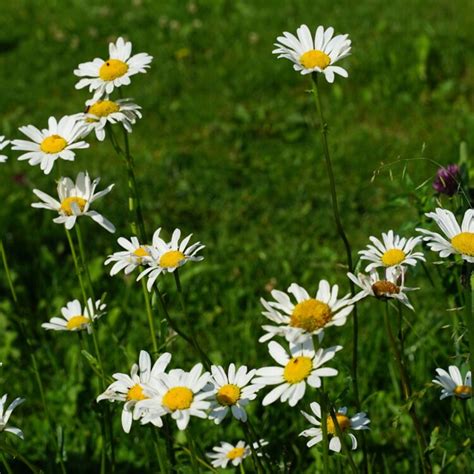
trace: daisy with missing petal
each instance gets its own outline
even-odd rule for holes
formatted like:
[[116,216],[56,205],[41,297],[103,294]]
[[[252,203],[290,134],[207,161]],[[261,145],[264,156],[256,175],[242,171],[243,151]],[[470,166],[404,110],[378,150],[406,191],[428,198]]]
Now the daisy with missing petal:
[[92,330],[91,324],[105,313],[106,305],[97,300],[94,306],[92,299],[90,297],[87,302],[87,307],[82,308],[81,304],[78,299],[68,302],[66,306],[61,309],[62,318],[54,317],[47,323],[43,323],[42,326],[44,329],[60,331],[76,331],[87,330],[90,334]]
[[[370,421],[365,413],[358,413],[350,418],[347,415],[347,410],[345,406],[336,412],[337,423],[342,433],[348,435],[351,440],[353,450],[357,449],[357,439],[353,434],[348,432],[350,430],[368,430]],[[313,402],[310,406],[314,416],[301,411],[305,418],[314,426],[301,432],[300,436],[308,437],[312,438],[308,441],[307,446],[311,447],[318,443],[322,440],[323,436],[321,425],[321,411],[320,406],[317,402]],[[341,452],[341,441],[337,434],[336,426],[331,416],[328,416],[326,420],[327,432],[330,438],[329,449],[336,452]]]
[[460,371],[456,366],[453,365],[449,366],[449,373],[443,369],[439,368],[435,369],[438,375],[432,382],[442,387],[440,399],[452,396],[462,399],[466,399],[472,397],[472,390],[471,371],[468,371],[463,381]]
[[89,144],[81,140],[83,133],[83,124],[78,118],[76,114],[72,116],[64,116],[58,122],[54,117],[50,117],[48,121],[48,128],[41,130],[41,131],[32,125],[23,126],[18,129],[31,140],[12,140],[12,150],[19,150],[27,152],[19,156],[18,160],[28,160],[29,164],[33,166],[39,164],[42,171],[46,174],[50,173],[56,160],[61,159],[74,162],[75,154],[74,150],[88,148]]
[[75,85],[75,89],[81,89],[88,86],[90,92],[95,91],[94,98],[96,100],[107,94],[111,94],[114,88],[131,84],[130,77],[138,73],[145,73],[153,58],[146,53],[141,53],[131,56],[132,48],[132,42],[125,42],[123,38],[119,37],[115,43],[109,43],[109,58],[105,61],[97,57],[93,61],[80,64],[74,72],[75,75],[82,78]]
[[353,307],[350,294],[338,299],[339,285],[330,286],[326,280],[321,280],[315,298],[310,297],[307,291],[295,283],[291,284],[287,291],[295,297],[296,303],[292,302],[288,294],[278,290],[273,290],[271,294],[275,301],[260,300],[265,309],[262,314],[277,325],[267,325],[261,326],[267,333],[259,339],[259,342],[265,342],[277,335],[283,336],[290,342],[296,343],[303,342],[314,335],[320,334],[327,327],[344,325]]
[[[171,353],[164,353],[157,359],[152,368],[150,355],[145,351],[141,350],[139,357],[139,364],[133,364],[130,375],[119,373],[114,374],[113,377],[116,381],[111,384],[102,394],[97,397],[97,402],[104,400],[117,401],[124,402],[121,419],[124,432],[129,433],[133,420],[137,420],[140,416],[139,411],[135,409],[138,402],[147,398],[144,392],[144,384],[148,384],[151,379],[156,378],[164,372],[171,359]],[[159,417],[159,426],[163,426]]]
[[372,262],[365,268],[365,272],[369,272],[373,269],[379,267],[391,267],[401,265],[408,265],[415,266],[418,261],[426,261],[422,252],[415,252],[414,249],[421,241],[420,237],[403,238],[395,234],[391,229],[388,233],[382,233],[382,241],[373,236],[369,237],[373,245],[368,245],[366,250],[359,251],[362,260],[366,260]]
[[121,236],[117,241],[120,246],[126,250],[123,251],[115,252],[107,258],[104,264],[107,265],[111,263],[114,263],[110,271],[110,275],[113,276],[123,270],[126,275],[128,275],[138,267],[146,263],[151,262],[150,252],[147,245],[140,245],[138,238],[134,236],[132,236],[129,241]]
[[[234,466],[240,465],[243,461],[246,458],[252,454],[251,447],[241,440],[235,446],[227,442],[221,442],[219,446],[212,447],[213,452],[207,453],[207,457],[211,459],[212,466],[216,468],[226,468],[229,462]],[[257,451],[263,446],[269,445],[268,443],[262,439],[258,442],[253,443],[253,449],[257,454],[260,458],[263,454]]]
[[9,432],[15,435],[21,439],[25,439],[23,433],[19,428],[7,425],[10,417],[14,409],[26,400],[19,398],[14,399],[12,403],[5,409],[6,405],[7,393],[0,398],[0,432]]
[[331,27],[326,29],[322,26],[318,26],[313,41],[313,37],[307,25],[302,24],[297,30],[297,37],[288,32],[284,32],[283,36],[279,36],[275,44],[276,48],[272,53],[278,54],[278,58],[283,58],[288,59],[294,63],[294,69],[304,75],[315,72],[322,73],[328,82],[332,83],[336,74],[346,78],[348,77],[347,71],[341,67],[333,65],[338,61],[350,55],[351,43],[347,34],[333,36],[335,30]]
[[145,270],[138,276],[137,281],[148,275],[147,287],[150,292],[156,280],[161,273],[173,272],[177,269],[182,266],[188,261],[201,261],[204,257],[195,255],[205,247],[199,241],[187,247],[192,235],[191,233],[180,242],[181,232],[178,228],[173,231],[171,241],[167,242],[160,237],[161,227],[154,232],[152,244],[149,248],[152,257],[152,261],[147,263],[151,266]]
[[[2,151],[10,142],[9,140],[5,140],[5,136],[0,136],[0,151]],[[8,157],[5,155],[0,154],[0,163],[3,163],[7,161]]]
[[465,213],[460,227],[454,215],[451,211],[441,208],[437,208],[435,212],[426,213],[426,216],[433,219],[445,235],[450,240],[447,240],[440,234],[420,228],[415,229],[425,235],[423,239],[427,244],[431,250],[439,253],[440,257],[444,258],[453,254],[458,254],[467,262],[474,263],[474,209],[468,209]]
[[258,391],[263,387],[263,385],[253,384],[252,380],[256,372],[255,369],[248,371],[247,366],[242,366],[237,369],[233,363],[230,363],[227,374],[222,366],[211,366],[212,377],[210,381],[214,388],[214,395],[215,399],[212,401],[211,410],[209,416],[217,425],[221,422],[230,410],[234,418],[243,422],[247,422],[247,415],[245,408],[251,400],[254,400]]
[[290,406],[295,406],[304,396],[307,384],[318,389],[321,385],[321,377],[332,377],[338,374],[337,369],[322,366],[334,357],[337,351],[341,350],[343,346],[334,346],[327,349],[319,349],[315,352],[312,340],[308,339],[303,344],[290,344],[290,354],[279,344],[272,340],[268,345],[269,352],[272,357],[281,367],[274,366],[257,369],[257,377],[252,381],[257,384],[270,385],[278,385],[265,396],[262,403],[265,407],[279,399],[283,403],[288,402]]
[[44,202],[33,203],[31,207],[47,209],[59,212],[59,217],[54,218],[53,222],[65,225],[66,229],[70,229],[75,225],[77,217],[84,216],[88,216],[111,233],[115,232],[115,228],[112,223],[96,211],[90,209],[90,205],[95,201],[110,192],[114,184],[99,192],[95,193],[95,190],[101,179],[96,177],[92,182],[87,172],[80,172],[77,176],[75,184],[69,177],[63,177],[59,179],[57,189],[59,201],[36,188],[32,192]]

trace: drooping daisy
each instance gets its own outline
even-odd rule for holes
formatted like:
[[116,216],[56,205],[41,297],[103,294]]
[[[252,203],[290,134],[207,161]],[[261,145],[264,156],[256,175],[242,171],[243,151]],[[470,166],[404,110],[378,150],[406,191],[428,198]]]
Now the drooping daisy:
[[110,192],[114,185],[110,185],[105,189],[99,192],[95,193],[95,189],[100,182],[100,178],[96,178],[92,182],[87,172],[80,172],[77,176],[75,184],[69,177],[61,177],[58,183],[57,189],[59,201],[36,188],[32,192],[44,202],[33,203],[32,207],[52,210],[59,212],[59,217],[54,218],[53,222],[65,225],[66,229],[70,229],[75,225],[77,217],[84,216],[88,216],[111,233],[115,232],[115,228],[112,223],[96,211],[90,209],[90,205],[95,201]]
[[331,27],[326,29],[322,26],[318,26],[314,38],[314,42],[312,35],[308,26],[303,24],[297,30],[297,37],[287,31],[277,38],[276,49],[271,52],[274,54],[278,54],[278,58],[283,58],[288,59],[294,63],[294,69],[304,75],[316,72],[324,74],[326,80],[330,83],[334,82],[334,75],[337,74],[343,77],[348,77],[347,71],[341,67],[334,65],[336,62],[350,55],[351,43],[347,34],[333,36],[335,30]]
[[440,257],[444,258],[454,254],[459,254],[467,262],[474,263],[474,209],[468,209],[465,213],[460,227],[454,215],[451,211],[442,208],[438,208],[433,212],[427,213],[426,216],[433,219],[442,231],[449,241],[445,239],[442,235],[420,228],[415,229],[425,235],[423,239],[427,244],[431,250],[439,253]]
[[449,373],[443,369],[439,368],[436,369],[437,374],[436,378],[432,380],[432,382],[442,387],[440,399],[452,396],[462,399],[466,399],[472,397],[472,390],[471,371],[467,372],[463,382],[462,376],[458,367],[452,365],[448,367]]
[[148,399],[144,392],[144,384],[149,383],[151,379],[156,378],[164,372],[171,359],[171,353],[164,353],[157,359],[152,368],[150,355],[145,351],[141,350],[139,356],[139,364],[133,364],[130,375],[120,373],[112,374],[115,381],[102,394],[97,397],[97,402],[104,400],[117,401],[124,402],[121,419],[124,432],[129,433],[133,420],[137,420],[140,416],[139,410],[135,410],[138,401]]
[[221,422],[230,410],[233,416],[238,420],[245,422],[247,421],[247,415],[245,408],[251,400],[255,399],[258,391],[264,386],[252,383],[256,370],[248,370],[246,366],[241,366],[236,370],[235,364],[231,363],[227,374],[222,366],[211,366],[212,378],[209,380],[214,387],[214,398],[209,416],[217,425]]
[[[212,447],[213,452],[205,454],[212,460],[211,463],[214,468],[226,468],[229,462],[234,466],[240,465],[243,461],[246,458],[252,454],[252,450],[250,446],[241,440],[235,446],[227,442],[222,441],[219,446]],[[269,444],[262,439],[258,442],[253,443],[253,449],[260,458],[263,454],[257,450]]]
[[127,276],[129,274],[139,266],[151,261],[151,256],[147,245],[140,245],[138,238],[134,236],[132,236],[129,241],[121,236],[117,241],[120,246],[126,250],[122,251],[116,252],[106,258],[105,265],[115,262],[110,271],[110,275],[113,276],[122,270]]
[[278,290],[273,290],[271,294],[275,301],[267,301],[262,298],[261,302],[265,309],[262,314],[278,325],[267,325],[261,326],[267,333],[259,339],[259,342],[265,342],[277,335],[283,336],[290,342],[296,343],[303,342],[314,335],[320,334],[326,328],[332,326],[341,326],[345,324],[347,317],[354,308],[349,294],[338,300],[339,285],[330,286],[326,280],[321,280],[315,298],[310,297],[307,291],[295,283],[291,284],[287,291],[293,295],[296,300],[296,304],[292,302],[288,294]]
[[54,117],[50,117],[48,121],[48,128],[41,130],[41,131],[32,125],[20,127],[18,130],[32,140],[12,140],[12,150],[27,151],[18,157],[19,160],[28,160],[29,164],[33,166],[39,164],[42,171],[46,174],[50,173],[56,160],[61,159],[68,161],[74,161],[75,153],[73,150],[88,148],[89,144],[81,140],[83,133],[83,124],[76,115],[71,116],[64,116],[58,122]]
[[[0,136],[0,151],[4,149],[10,142],[9,140],[5,140],[5,136]],[[2,163],[6,162],[8,158],[6,155],[0,154],[0,163]]]
[[147,263],[151,266],[138,275],[137,281],[148,275],[147,287],[150,292],[156,280],[161,273],[173,272],[178,268],[182,266],[188,261],[201,261],[204,257],[195,255],[205,247],[199,241],[187,247],[192,235],[191,234],[184,238],[180,244],[179,240],[181,235],[180,229],[174,229],[172,236],[171,241],[167,242],[160,237],[161,227],[154,232],[152,246],[149,247],[152,257],[152,261]]
[[145,73],[153,58],[146,53],[141,53],[131,56],[132,46],[132,42],[125,42],[123,38],[119,37],[115,43],[109,43],[109,58],[105,61],[97,57],[93,61],[80,64],[74,72],[75,75],[82,78],[76,83],[75,88],[80,89],[88,87],[90,92],[95,91],[94,98],[96,100],[107,94],[111,94],[114,88],[131,84],[130,77],[138,73]]
[[307,384],[315,388],[321,387],[321,377],[329,377],[338,375],[337,369],[322,366],[334,357],[337,351],[341,350],[343,346],[334,346],[327,349],[319,349],[315,352],[312,340],[308,338],[303,344],[290,344],[290,356],[278,342],[272,341],[268,344],[269,353],[280,366],[266,367],[258,369],[253,382],[257,384],[270,385],[278,385],[265,396],[262,403],[265,407],[279,399],[283,403],[288,402],[290,406],[295,406],[304,396]]
[[16,427],[11,426],[7,425],[10,417],[14,409],[26,400],[19,398],[15,398],[11,404],[5,409],[6,405],[7,393],[0,398],[0,432],[9,432],[15,435],[21,439],[25,439],[22,430]]
[[423,253],[414,251],[415,246],[421,242],[421,237],[413,237],[406,239],[394,234],[393,229],[386,233],[382,233],[382,241],[373,236],[369,237],[373,245],[368,245],[366,250],[359,251],[361,259],[372,262],[365,268],[365,272],[369,272],[373,269],[379,267],[388,267],[408,265],[415,266],[418,261],[425,261]]
[[61,308],[61,313],[64,318],[54,317],[47,323],[43,323],[41,326],[45,329],[60,331],[74,331],[87,330],[90,334],[92,330],[91,324],[103,315],[107,306],[99,300],[97,300],[94,306],[92,299],[90,297],[87,302],[87,306],[83,308],[79,300],[76,299],[67,303],[65,307]]
[[[357,439],[353,434],[348,432],[350,430],[366,430],[370,429],[368,425],[370,421],[366,414],[362,412],[358,413],[350,418],[347,415],[347,409],[344,407],[337,410],[336,415],[337,423],[342,433],[348,435],[351,440],[353,450],[357,449]],[[323,436],[321,425],[321,410],[320,405],[316,402],[311,402],[310,407],[315,416],[310,415],[302,411],[301,412],[308,421],[315,426],[301,432],[300,436],[308,437],[312,438],[308,441],[307,446],[311,447],[318,443],[322,440]],[[330,414],[326,420],[328,437],[330,436],[329,449],[336,452],[341,452],[341,441],[337,434],[336,426]]]

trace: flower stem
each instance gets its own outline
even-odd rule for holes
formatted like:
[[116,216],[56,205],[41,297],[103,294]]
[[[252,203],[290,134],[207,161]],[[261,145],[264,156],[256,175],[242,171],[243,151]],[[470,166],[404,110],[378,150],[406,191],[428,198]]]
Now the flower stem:
[[[14,448],[10,445],[8,445],[4,442],[0,442],[0,451],[3,451],[7,453],[14,458],[17,458],[30,469],[33,473],[37,474],[41,474],[43,471],[38,468],[31,463]],[[63,468],[62,471],[64,473],[66,473],[65,467],[63,471]],[[11,472],[13,471],[8,471]]]
[[146,287],[146,282],[144,278],[141,281],[142,290],[145,302],[147,316],[150,332],[154,354],[157,355],[158,353],[158,347],[154,325],[152,308],[151,304],[150,295]]
[[[473,308],[474,288],[471,287],[471,277],[473,273],[473,264],[466,261],[463,264],[461,282],[464,289],[464,301],[465,323],[468,329],[469,347],[470,351],[469,360],[469,365],[472,376],[474,376],[474,315]],[[471,401],[474,407],[474,397],[471,397]]]
[[167,473],[168,471],[168,467],[167,463],[165,459],[163,459],[163,455],[160,438],[159,437],[158,432],[153,426],[150,428],[153,433],[153,437],[159,464],[161,474],[162,473]]
[[274,471],[273,470],[268,458],[265,454],[264,452],[264,448],[260,441],[261,441],[261,439],[249,417],[248,416],[246,424],[248,425],[250,432],[255,440],[258,448],[261,454],[262,454],[262,458],[266,468],[270,473]]
[[256,472],[261,473],[265,473],[265,471],[258,455],[255,449],[252,441],[252,437],[248,426],[247,423],[241,422],[243,429],[246,441],[250,448],[252,454],[252,458]]

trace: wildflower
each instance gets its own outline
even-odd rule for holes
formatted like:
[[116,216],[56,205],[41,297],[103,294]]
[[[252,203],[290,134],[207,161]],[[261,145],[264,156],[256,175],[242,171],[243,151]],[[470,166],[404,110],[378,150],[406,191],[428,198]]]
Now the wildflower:
[[95,189],[100,182],[100,178],[96,178],[92,182],[87,172],[80,172],[77,176],[75,184],[69,177],[63,177],[59,179],[57,189],[59,201],[37,189],[32,192],[44,202],[33,203],[32,207],[52,210],[59,212],[59,216],[52,221],[59,224],[65,224],[66,229],[70,229],[75,225],[77,217],[84,216],[88,216],[111,233],[115,232],[115,228],[112,223],[96,211],[90,209],[90,205],[95,201],[110,192],[114,185],[113,184],[101,191],[95,194]]
[[[9,140],[5,140],[5,136],[0,136],[0,151],[4,149],[10,142]],[[0,163],[3,163],[7,161],[8,157],[5,155],[0,154]]]
[[426,216],[433,219],[445,235],[450,241],[446,240],[442,235],[420,228],[415,229],[425,235],[423,239],[427,244],[431,250],[439,253],[440,257],[444,258],[453,254],[457,254],[461,255],[462,259],[468,262],[474,263],[474,209],[468,209],[464,215],[461,226],[458,224],[454,215],[451,211],[442,208],[438,208],[433,212],[427,213]]
[[[361,412],[350,418],[347,415],[347,409],[344,407],[337,410],[336,415],[337,422],[342,433],[348,435],[351,440],[353,450],[357,449],[357,439],[353,434],[348,432],[350,430],[368,430],[370,421],[365,413]],[[303,416],[314,426],[301,432],[300,436],[308,437],[312,438],[308,441],[307,446],[311,447],[318,443],[322,440],[323,436],[321,425],[321,410],[320,406],[317,402],[314,402],[309,405],[315,417],[302,411]],[[336,452],[341,452],[341,441],[337,434],[336,427],[331,416],[328,416],[326,420],[327,432],[330,438],[329,449]]]
[[76,153],[72,150],[88,148],[89,144],[81,140],[83,133],[83,124],[79,121],[77,116],[64,116],[58,122],[54,117],[50,117],[48,121],[48,128],[41,130],[41,131],[32,125],[20,127],[18,130],[32,140],[12,140],[12,150],[19,150],[27,152],[19,156],[18,160],[28,160],[29,164],[34,166],[39,164],[41,169],[46,175],[50,173],[56,160],[61,159],[68,161],[74,161]]
[[330,286],[326,280],[320,280],[318,291],[315,298],[311,298],[306,290],[295,283],[291,284],[287,291],[293,295],[296,300],[296,304],[292,302],[288,294],[274,289],[271,294],[275,301],[260,300],[266,311],[261,314],[278,325],[265,325],[261,327],[268,332],[258,340],[264,343],[277,335],[285,337],[289,342],[296,343],[303,342],[314,335],[321,334],[324,329],[331,326],[341,326],[345,324],[347,317],[354,308],[349,294],[338,300],[339,285]]
[[109,43],[109,58],[105,61],[97,57],[93,61],[80,64],[74,72],[75,75],[82,78],[75,85],[76,89],[81,89],[88,86],[90,92],[95,91],[94,96],[94,100],[98,100],[106,94],[111,94],[114,89],[131,83],[130,77],[138,73],[145,73],[153,58],[146,53],[141,53],[131,56],[132,46],[132,42],[125,42],[123,38],[119,37],[115,43]]
[[408,265],[415,266],[418,261],[426,261],[422,252],[414,252],[414,248],[422,241],[420,237],[403,238],[395,234],[391,229],[388,233],[382,233],[382,241],[373,236],[369,237],[373,245],[368,245],[366,250],[359,251],[362,260],[366,260],[372,262],[365,268],[365,272],[369,272],[373,269],[379,267],[388,267]]
[[276,48],[272,53],[278,54],[278,58],[283,58],[288,59],[294,63],[294,69],[304,75],[315,72],[322,73],[328,82],[332,83],[336,74],[347,78],[348,74],[346,70],[339,66],[333,65],[338,61],[350,55],[351,43],[347,34],[343,35],[337,35],[333,37],[334,29],[330,27],[326,29],[322,26],[318,26],[314,37],[314,41],[308,26],[303,24],[297,30],[297,37],[288,32],[284,32],[283,36],[279,36],[275,44]]
[[439,368],[436,369],[437,374],[436,378],[432,380],[432,382],[442,387],[440,399],[452,396],[462,399],[466,399],[472,397],[472,390],[471,371],[468,371],[463,382],[462,376],[458,367],[453,365],[449,366],[449,373],[443,369]]
[[433,187],[435,191],[441,194],[445,194],[450,197],[457,193],[460,187],[461,176],[460,171],[460,167],[455,164],[450,164],[445,167],[439,168],[437,172],[436,177],[433,183]]
[[146,262],[152,261],[151,260],[150,252],[148,246],[140,244],[137,237],[132,236],[129,241],[121,236],[117,241],[120,246],[126,250],[123,251],[115,252],[107,258],[104,264],[107,265],[113,262],[115,262],[110,271],[110,275],[113,276],[122,270],[127,275]]
[[60,331],[80,331],[86,329],[88,333],[92,332],[91,324],[105,313],[106,305],[99,300],[96,301],[94,306],[93,301],[90,297],[87,302],[87,306],[82,307],[80,302],[76,299],[67,303],[65,307],[61,308],[61,313],[64,318],[54,317],[47,323],[43,323],[41,326],[45,329]]
[[[243,461],[246,458],[252,454],[251,447],[241,440],[235,446],[227,442],[221,442],[219,446],[212,447],[213,452],[207,453],[207,457],[211,459],[212,466],[216,468],[226,468],[229,462],[234,466],[240,465]],[[262,447],[268,445],[268,443],[262,439],[258,442],[254,442],[252,446],[258,457],[260,457],[264,454],[256,451]]]
[[97,403],[102,400],[119,401],[124,403],[122,411],[122,415],[121,419],[124,432],[129,433],[131,428],[132,422],[140,417],[140,412],[135,408],[138,402],[147,398],[144,392],[144,384],[150,383],[150,380],[156,378],[164,372],[171,359],[171,353],[164,353],[157,359],[152,368],[150,355],[145,351],[141,350],[139,356],[139,364],[133,364],[130,374],[117,373],[112,376],[115,380],[102,394],[97,397]]
[[19,398],[15,398],[11,404],[5,409],[7,397],[7,393],[0,398],[0,432],[4,431],[9,432],[15,435],[21,439],[25,439],[22,430],[16,427],[11,426],[7,425],[10,417],[14,409],[26,400]]
[[308,339],[302,344],[290,344],[290,356],[282,346],[272,340],[268,345],[269,352],[272,357],[282,367],[265,367],[257,370],[257,376],[252,382],[265,385],[278,385],[265,396],[262,402],[264,406],[268,405],[280,399],[282,403],[288,402],[290,406],[295,406],[304,396],[307,384],[315,388],[321,387],[321,377],[329,377],[338,375],[337,369],[322,366],[334,357],[337,351],[341,350],[343,346],[334,346],[327,349],[319,349],[315,352],[312,340]]

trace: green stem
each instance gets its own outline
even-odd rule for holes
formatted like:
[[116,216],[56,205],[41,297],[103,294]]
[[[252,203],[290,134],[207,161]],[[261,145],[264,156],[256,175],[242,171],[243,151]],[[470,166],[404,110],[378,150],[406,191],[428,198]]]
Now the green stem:
[[248,425],[251,434],[255,440],[256,443],[262,455],[262,458],[266,468],[270,473],[273,472],[272,466],[271,466],[267,456],[266,456],[264,452],[264,448],[260,442],[261,438],[258,434],[253,424],[248,416],[246,424]]
[[[11,446],[3,442],[0,442],[0,450],[1,450],[5,452],[14,458],[17,458],[31,470],[31,472],[35,473],[36,474],[40,474],[42,471],[30,462],[14,448]],[[65,469],[62,471],[65,473]]]
[[81,274],[81,270],[79,266],[79,260],[78,260],[71,234],[69,230],[65,228],[65,230],[69,244],[75,268],[76,274],[77,275],[81,290],[84,305],[87,307],[87,295]]
[[168,471],[167,463],[163,456],[160,439],[158,435],[158,431],[153,427],[151,427],[151,429],[153,433],[154,442],[155,446],[161,473],[167,473]]
[[[472,376],[474,377],[474,319],[473,306],[474,290],[471,286],[471,278],[473,271],[473,264],[466,261],[463,263],[461,283],[464,289],[464,301],[465,323],[468,329],[469,347],[470,351],[469,358],[469,365]],[[474,397],[471,397],[471,401],[474,407]]]
[[200,469],[197,462],[197,456],[195,451],[195,447],[193,437],[188,427],[188,433],[187,431],[188,439],[188,443],[190,454],[192,467],[193,471],[195,474],[199,474],[200,473]]
[[89,288],[90,295],[92,299],[94,306],[96,301],[94,291],[87,261],[81,232],[79,222],[76,222],[75,228],[79,249],[82,267],[83,272],[86,276],[86,278]]
[[328,413],[325,395],[323,388],[323,385],[321,385],[320,392],[320,397],[321,419],[322,438],[323,448],[323,470],[324,474],[329,474],[329,443],[327,427],[327,423]]
[[144,278],[141,281],[142,290],[145,302],[147,316],[150,332],[154,354],[157,355],[158,353],[158,347],[154,325],[152,308],[150,299],[150,295],[146,287],[146,282]]
[[243,429],[246,441],[250,448],[252,454],[252,458],[256,472],[261,473],[265,473],[265,471],[258,455],[257,454],[252,441],[252,437],[247,424],[243,422],[241,422]]
[[4,466],[7,472],[7,474],[14,474],[9,464],[7,459],[3,453],[0,453],[0,458],[1,456],[2,463]]

